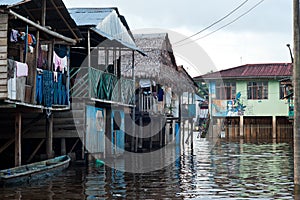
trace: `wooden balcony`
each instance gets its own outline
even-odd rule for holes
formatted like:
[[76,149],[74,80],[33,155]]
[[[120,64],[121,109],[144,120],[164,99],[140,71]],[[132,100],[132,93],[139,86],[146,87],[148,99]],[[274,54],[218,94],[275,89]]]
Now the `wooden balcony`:
[[73,68],[70,73],[71,75],[71,83],[72,81],[71,90],[71,98],[88,98],[95,101],[104,102],[114,104],[118,104],[130,106],[134,105],[133,99],[134,101],[134,87],[133,80],[128,79],[124,78],[119,78],[115,75],[110,73],[105,72],[101,70],[90,67],[91,68]]

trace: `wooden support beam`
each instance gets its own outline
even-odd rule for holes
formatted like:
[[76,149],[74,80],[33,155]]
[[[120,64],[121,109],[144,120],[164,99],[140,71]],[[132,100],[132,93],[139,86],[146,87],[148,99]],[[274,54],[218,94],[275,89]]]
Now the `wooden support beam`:
[[51,0],[50,1],[55,8],[55,10],[56,10],[58,14],[64,22],[67,27],[69,28],[69,30],[77,41],[79,41],[79,39],[69,24],[66,20],[65,18],[60,11],[57,6],[54,2],[55,1]]
[[76,141],[70,150],[69,153],[72,153],[74,150],[76,146],[80,140],[81,139],[77,139]]
[[30,156],[27,160],[27,161],[25,162],[30,163],[33,158],[36,154],[39,149],[40,149],[42,145],[45,141],[45,139],[42,139],[41,141]]
[[47,8],[46,4],[47,6],[46,0],[42,0],[42,13],[41,20],[42,26],[45,26],[46,24],[46,20]]
[[16,138],[11,138],[13,139],[8,140],[5,144],[1,146],[0,150],[0,154],[12,144],[14,143],[15,139]]
[[58,33],[50,30],[45,27],[42,26],[22,16],[11,10],[7,11],[12,15],[16,17],[17,18],[18,18],[26,23],[35,27],[41,31],[42,31],[56,38],[63,40],[72,44],[76,44],[76,40],[69,38]]
[[239,127],[240,125],[240,132],[239,130],[240,134],[240,137],[244,137],[244,117],[242,116],[240,116]]
[[[38,117],[38,118],[33,120],[29,123],[29,127],[25,128],[27,129],[22,130],[22,136],[26,135],[26,133],[28,133],[31,129],[41,118],[42,117]],[[5,144],[1,146],[0,150],[0,154],[12,144],[15,142],[15,138],[11,138],[10,140],[5,143]]]
[[159,121],[159,141],[160,145],[158,146],[162,147],[163,145],[163,121],[161,118]]
[[276,139],[277,130],[277,126],[276,121],[277,123],[276,118],[276,116],[272,116],[272,138],[275,139]]
[[176,122],[174,118],[172,121],[172,141],[176,140],[175,139],[175,126]]
[[193,130],[194,126],[193,128],[193,121],[191,118],[189,121],[189,124],[191,124],[191,131],[190,129],[191,133],[191,149],[193,149],[193,141],[194,137]]
[[142,149],[143,147],[143,140],[142,136],[143,132],[143,116],[140,116],[139,121],[140,121],[139,124],[138,141],[137,139],[138,143],[138,147]]
[[148,128],[150,128],[149,132],[150,138],[149,147],[149,151],[151,151],[153,146],[153,137],[152,136],[153,126],[155,122],[153,118],[152,119],[150,123],[150,127]]
[[65,138],[61,138],[61,155],[66,155],[66,139]]
[[50,117],[49,115],[46,119],[46,151],[47,157],[48,159],[53,157],[53,114],[50,113]]
[[[36,50],[35,61],[36,65],[31,67],[35,68],[33,70],[33,81],[31,95],[31,102],[34,104],[36,104],[35,95],[36,97],[36,86],[37,88],[36,81],[37,71],[36,71],[38,64],[38,60],[39,56],[40,56],[42,55],[38,55],[41,53],[39,49],[40,48],[36,48]],[[39,47],[40,45],[40,33],[41,32],[37,31],[36,36],[36,42],[37,40],[36,46]]]
[[15,166],[20,166],[21,164],[21,133],[22,129],[21,131],[22,123],[22,116],[20,112],[18,113],[16,113],[15,124]]
[[[134,106],[132,109],[132,134],[131,149],[132,153],[135,149],[135,144],[134,140],[136,135],[136,122],[135,124],[136,118],[136,111]],[[135,60],[134,51],[132,51],[132,72],[133,88],[133,105],[136,106],[135,103],[136,103],[135,88],[135,73],[134,64]]]

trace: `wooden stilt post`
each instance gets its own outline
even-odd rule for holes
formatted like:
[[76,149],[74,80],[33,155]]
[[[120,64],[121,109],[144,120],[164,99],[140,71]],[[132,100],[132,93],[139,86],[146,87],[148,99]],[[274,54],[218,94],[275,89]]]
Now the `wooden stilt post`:
[[295,196],[300,194],[300,116],[300,81],[300,57],[299,53],[300,49],[300,14],[299,10],[300,8],[299,4],[299,0],[295,0],[293,1],[293,5],[294,11],[293,9],[294,20],[293,18],[294,26],[294,53],[293,74],[293,78],[294,90],[293,88],[294,94],[294,147],[294,176],[295,192]]
[[49,111],[50,112],[49,114],[47,110],[46,125],[46,151],[47,157],[48,159],[53,157],[53,114]]
[[143,117],[141,116],[139,120],[140,120],[139,127],[138,142],[139,148],[143,148],[143,138],[141,137],[143,133],[142,134],[143,128]]
[[149,151],[153,150],[152,149],[152,144],[153,146],[152,142],[153,143],[152,139],[154,139],[152,137],[153,125],[155,122],[153,117],[150,123],[149,134],[150,132],[149,136],[150,134],[150,138]]
[[194,139],[193,130],[193,119],[191,119],[190,118],[189,123],[191,126],[191,131],[190,129],[191,133],[190,131],[191,136],[190,141],[191,139],[191,149],[193,149],[193,137]]
[[160,147],[164,146],[163,145],[163,123],[162,125],[163,121],[162,116],[160,116],[159,125],[159,137]]
[[172,120],[172,141],[174,141],[176,137],[175,135],[176,131],[175,132],[176,121],[174,120]]
[[242,116],[240,116],[240,123],[239,121],[240,129],[240,136],[241,138],[244,137],[244,117]]
[[[135,120],[136,122],[136,114],[135,107],[133,107],[132,110],[132,135],[131,139],[132,137],[131,146],[131,151],[135,151],[136,152],[137,150],[135,146],[135,139],[137,139],[136,135],[136,131],[135,129],[136,125]],[[135,68],[134,70],[135,62],[135,58],[134,51],[132,51],[132,74],[133,86],[132,84],[133,90],[133,105],[137,106],[139,105],[136,105],[136,97],[135,80]]]
[[15,124],[15,166],[20,166],[21,164],[21,133],[22,129],[21,131],[22,121],[22,116],[20,112],[18,112],[16,113]]
[[274,139],[278,138],[276,137],[277,131],[276,132],[277,127],[276,120],[276,116],[272,116],[272,138]]
[[61,155],[66,155],[66,139],[65,138],[61,138]]

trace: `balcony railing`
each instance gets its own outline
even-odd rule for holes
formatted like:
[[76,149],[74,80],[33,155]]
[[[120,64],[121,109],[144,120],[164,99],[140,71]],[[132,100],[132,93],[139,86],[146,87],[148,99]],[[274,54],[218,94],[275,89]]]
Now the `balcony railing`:
[[[24,75],[17,74],[17,71],[21,72],[21,68],[18,68],[18,64],[12,71],[11,75],[7,78],[7,101],[11,103],[22,104],[32,107],[41,107],[52,108],[56,107],[63,108],[68,108],[69,104],[69,78],[67,72],[63,73],[40,69],[35,72],[35,79],[32,77],[33,75],[24,70]],[[14,64],[15,60],[8,60],[12,63],[10,65]],[[22,63],[25,69],[28,64]],[[31,84],[29,83],[31,79]],[[35,82],[35,84],[32,83]]]
[[108,73],[91,67],[89,68],[73,68],[70,73],[71,75],[71,79],[73,83],[71,87],[71,94],[72,98],[92,98],[102,100],[117,102],[119,103],[133,105],[134,87],[133,80],[122,78],[118,78],[114,74]]

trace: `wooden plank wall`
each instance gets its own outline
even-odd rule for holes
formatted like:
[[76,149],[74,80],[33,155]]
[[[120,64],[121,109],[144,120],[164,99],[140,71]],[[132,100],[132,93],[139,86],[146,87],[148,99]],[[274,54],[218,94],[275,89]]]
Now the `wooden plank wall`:
[[7,54],[8,28],[8,15],[6,14],[0,14],[0,99],[6,99],[8,95],[7,86]]
[[[248,140],[267,139],[273,139],[272,134],[272,117],[245,117],[244,120],[244,139]],[[283,141],[288,140],[292,140],[293,138],[293,125],[291,121],[290,123],[287,117],[277,117],[276,120],[276,136],[277,140]],[[226,138],[239,138],[239,118],[228,118],[225,124],[225,128]]]

